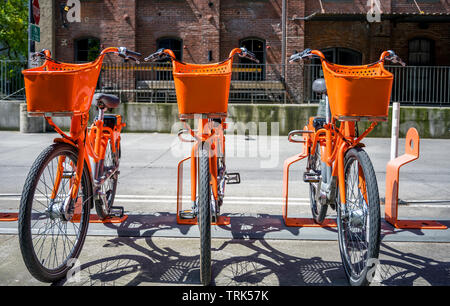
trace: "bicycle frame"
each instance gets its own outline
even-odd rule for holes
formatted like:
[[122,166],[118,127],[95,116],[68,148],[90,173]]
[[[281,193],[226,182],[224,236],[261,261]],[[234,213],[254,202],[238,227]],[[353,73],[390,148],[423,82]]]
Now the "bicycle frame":
[[[180,224],[196,224],[197,220],[195,219],[184,219],[180,218],[179,213],[181,206],[181,199],[182,187],[179,182],[182,182],[182,164],[189,159],[191,167],[190,171],[191,187],[191,201],[195,203],[197,196],[197,179],[198,171],[197,162],[199,149],[199,145],[207,141],[209,149],[209,160],[210,182],[212,190],[212,194],[216,203],[219,199],[219,192],[218,171],[217,164],[218,158],[225,156],[225,138],[224,131],[227,127],[227,124],[223,120],[219,123],[207,118],[204,116],[197,119],[198,129],[194,131],[184,120],[183,122],[187,131],[194,139],[194,143],[192,147],[190,156],[179,162],[178,169],[178,180],[177,221]],[[213,222],[214,225],[224,225],[229,224],[230,220],[228,217],[217,216],[216,222]]]
[[[325,148],[321,154],[321,160],[328,166],[332,167],[332,176],[337,176],[340,182],[345,182],[344,163],[344,157],[346,152],[350,149],[357,146],[365,146],[360,142],[368,133],[374,129],[378,122],[373,122],[364,132],[362,135],[357,138],[355,136],[355,122],[347,121],[343,121],[338,129],[336,129],[336,123],[334,117],[331,123],[316,131],[312,137],[308,136],[308,147],[311,147],[311,152],[308,154],[315,155],[316,146],[313,144],[320,143],[322,148],[325,143]],[[346,199],[345,192],[345,185],[340,183],[339,188],[341,203],[345,203]],[[311,121],[308,126],[308,130],[314,130]]]
[[[75,177],[71,182],[71,187],[70,196],[72,201],[76,200],[78,193],[82,175],[84,168],[84,164],[88,166],[91,182],[97,189],[107,178],[99,180],[98,167],[98,163],[104,159],[108,140],[111,140],[111,149],[114,154],[119,147],[115,144],[120,144],[120,133],[125,124],[118,119],[116,125],[113,129],[109,127],[104,126],[103,117],[104,111],[99,109],[99,120],[94,121],[88,133],[87,128],[89,117],[89,112],[78,115],[74,115],[71,120],[70,130],[69,135],[60,129],[53,121],[51,117],[44,116],[47,121],[62,137],[54,139],[55,143],[60,142],[64,142],[76,147],[78,150],[77,160],[82,162],[78,162],[76,169]],[[59,158],[56,176],[52,191],[51,199],[54,200],[58,192],[63,174],[63,166],[64,158]],[[95,62],[101,65],[104,57],[107,53],[117,53],[119,48],[111,47],[103,50]],[[93,180],[91,166],[89,160],[89,156],[93,159],[96,165],[96,170]],[[51,54],[46,50],[46,54],[49,58]]]

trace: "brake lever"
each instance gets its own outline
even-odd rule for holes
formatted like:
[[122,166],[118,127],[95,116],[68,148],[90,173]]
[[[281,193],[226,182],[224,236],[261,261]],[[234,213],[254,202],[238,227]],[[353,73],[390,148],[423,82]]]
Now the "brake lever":
[[246,58],[251,60],[255,62],[255,63],[259,63],[260,62],[252,52],[248,51],[245,47],[242,47],[240,48],[242,52],[237,55],[242,58]]
[[384,58],[390,61],[394,64],[399,64],[404,67],[406,66],[406,65],[398,55],[392,50],[388,50],[389,55]]
[[291,55],[289,59],[290,64],[291,63],[299,61],[299,60],[303,58],[300,55],[300,53],[296,53],[292,55]]
[[38,57],[42,59],[45,59],[46,57],[45,52],[44,54],[45,49],[40,50],[42,51],[32,53],[31,57],[32,57],[33,60],[36,60]]
[[162,58],[162,55],[165,54],[163,48],[161,48],[156,51],[156,52],[149,55],[148,57],[144,58],[144,61],[155,61]]

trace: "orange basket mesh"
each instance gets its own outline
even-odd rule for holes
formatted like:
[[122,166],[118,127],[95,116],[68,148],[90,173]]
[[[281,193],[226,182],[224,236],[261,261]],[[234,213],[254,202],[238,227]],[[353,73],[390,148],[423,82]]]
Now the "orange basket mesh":
[[42,116],[46,113],[50,113],[53,115],[74,115],[84,113],[89,111],[101,68],[101,60],[100,58],[93,62],[84,64],[56,63],[48,60],[40,67],[29,69],[22,71],[24,76],[27,105],[27,110],[30,115],[38,116]]
[[353,66],[346,66],[338,65],[322,61],[322,65],[325,79],[331,112],[333,116],[341,120],[353,120],[366,119],[374,121],[383,121],[387,119],[388,115],[388,110],[393,80],[393,75],[389,71],[385,70],[382,62],[373,65]]
[[173,73],[178,104],[178,108],[180,115],[215,113],[227,113],[227,109],[232,69],[232,58],[220,63],[203,65],[182,63],[177,61],[172,61],[173,65]]

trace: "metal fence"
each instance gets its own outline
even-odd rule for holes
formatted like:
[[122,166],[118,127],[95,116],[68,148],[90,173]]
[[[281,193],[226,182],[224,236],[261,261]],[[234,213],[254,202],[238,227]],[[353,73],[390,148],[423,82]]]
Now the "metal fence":
[[[403,105],[430,106],[450,106],[450,66],[385,66],[385,68],[394,74],[394,80],[391,97],[391,101],[395,102],[399,102]],[[316,65],[305,65],[304,74],[304,92],[305,102],[310,103],[315,103],[319,101],[321,97],[312,91],[312,83],[315,79],[323,77],[322,69],[320,64]]]
[[[143,63],[136,65],[130,63],[112,64],[106,63],[103,65],[97,91],[119,94],[123,100],[142,102],[176,102],[176,96],[172,73],[171,63]],[[281,77],[281,65],[267,64],[263,65],[255,64],[234,64],[232,70],[232,77],[229,101],[233,103],[285,103],[289,100],[286,94],[286,89]]]
[[[292,103],[296,100],[291,96],[303,97],[303,101],[307,103],[317,103],[321,97],[312,91],[312,81],[323,76],[321,65],[305,64],[302,76],[300,65],[286,65],[287,77],[285,82],[281,76],[282,65],[276,64],[233,64],[229,103]],[[138,65],[131,63],[104,63],[97,86],[97,91],[118,94],[123,101],[150,102],[176,102],[176,96],[170,63],[142,63]],[[394,74],[394,81],[391,100],[405,105],[444,106],[450,106],[450,66],[386,66],[386,68]],[[0,61],[0,100],[17,99],[25,99],[24,84],[21,72],[27,65],[25,61]],[[298,91],[301,87],[303,82],[303,91]]]
[[0,61],[0,100],[17,99],[24,99],[25,97],[23,75],[22,77],[21,71],[26,68],[28,62],[24,61]]

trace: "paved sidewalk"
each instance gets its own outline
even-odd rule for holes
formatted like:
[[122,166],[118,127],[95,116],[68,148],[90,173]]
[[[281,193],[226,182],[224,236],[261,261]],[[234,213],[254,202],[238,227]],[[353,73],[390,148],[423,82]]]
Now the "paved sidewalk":
[[[237,286],[260,285],[266,286],[331,285],[347,285],[341,261],[337,242],[324,241],[272,240],[212,239],[212,271],[213,285],[224,286]],[[80,258],[81,269],[75,282],[61,282],[57,284],[66,286],[75,285],[91,286],[104,285],[165,285],[199,285],[199,239],[150,237],[141,238],[125,237],[98,237],[88,236]],[[450,244],[434,243],[409,243],[390,242],[381,244],[380,263],[374,285],[450,285]],[[17,236],[7,235],[0,235],[0,285],[45,285],[32,278],[23,264],[18,246]]]
[[[227,140],[227,167],[230,172],[240,171],[242,183],[238,185],[228,185],[223,213],[234,216],[229,227],[216,228],[213,232],[213,277],[216,285],[309,285],[346,284],[334,229],[286,228],[280,218],[282,209],[282,166],[284,159],[299,152],[302,147],[287,142],[286,137],[246,137],[229,136]],[[126,223],[118,225],[91,224],[88,237],[80,258],[82,266],[81,280],[76,284],[89,285],[169,285],[198,284],[199,247],[197,226],[176,226],[174,216],[176,209],[176,167],[179,160],[189,152],[189,147],[181,147],[175,135],[156,134],[123,134],[121,169],[116,205],[123,205],[130,216]],[[450,284],[450,231],[395,231],[384,223],[381,257],[381,285]],[[421,144],[421,157],[400,170],[400,198],[408,204],[400,206],[401,218],[422,218],[450,220],[450,160],[446,152],[450,152],[450,140],[436,140],[422,139]],[[3,144],[0,148],[0,211],[17,211],[24,181],[32,163],[42,149],[49,145],[57,134],[24,134],[0,131]],[[30,276],[23,263],[18,244],[16,222],[0,222],[0,285],[42,285]],[[304,162],[293,168],[290,194],[292,216],[310,216],[308,186],[300,180],[305,166]],[[367,151],[372,160],[378,181],[380,197],[384,197],[385,168],[389,158],[390,140],[369,138],[365,142]],[[189,197],[185,192],[184,203],[189,207]],[[400,141],[400,154],[403,153],[404,141]],[[189,190],[186,182],[185,191]]]

